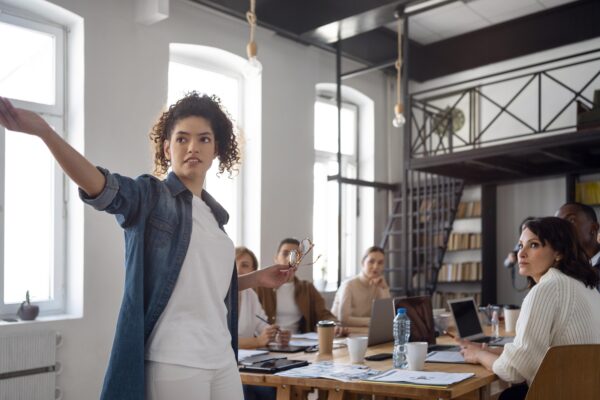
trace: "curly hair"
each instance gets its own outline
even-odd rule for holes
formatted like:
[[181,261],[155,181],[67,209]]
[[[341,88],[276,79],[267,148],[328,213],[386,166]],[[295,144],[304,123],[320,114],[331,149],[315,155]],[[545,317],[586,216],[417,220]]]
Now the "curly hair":
[[[584,251],[577,239],[577,235],[572,224],[565,220],[555,217],[544,217],[530,220],[524,223],[525,227],[537,236],[543,246],[549,245],[553,250],[558,252],[561,256],[553,266],[565,274],[575,279],[580,281],[590,288],[595,288],[598,284],[600,279],[597,269],[592,268]],[[529,276],[528,281],[531,287],[536,284]]]
[[232,171],[238,171],[235,167],[240,161],[240,153],[236,136],[231,118],[217,96],[201,95],[195,91],[188,93],[174,104],[170,106],[168,110],[163,112],[149,134],[154,153],[154,176],[163,177],[167,172],[170,164],[165,156],[163,148],[164,142],[170,140],[175,124],[186,117],[195,116],[204,118],[209,122],[214,134],[217,147],[217,154],[219,161],[219,175],[227,170],[231,178]]

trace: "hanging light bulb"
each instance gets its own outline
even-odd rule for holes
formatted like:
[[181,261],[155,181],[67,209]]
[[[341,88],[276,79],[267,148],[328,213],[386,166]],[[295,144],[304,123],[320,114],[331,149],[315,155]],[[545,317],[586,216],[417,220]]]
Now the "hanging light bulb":
[[248,60],[244,72],[249,76],[260,76],[262,72],[262,65],[257,57],[257,46],[254,37],[257,18],[256,19],[255,6],[255,0],[250,0],[250,10],[246,13],[246,17],[248,22],[250,26],[250,40],[246,48]]
[[403,113],[403,105],[399,103],[397,103],[394,108],[394,117],[392,121],[392,125],[396,128],[400,128],[404,125],[406,121],[404,116]]
[[401,68],[402,64],[401,55],[401,45],[402,41],[401,34],[401,19],[398,19],[398,57],[396,62],[395,67],[397,71],[396,78],[396,103],[394,109],[394,117],[392,121],[392,125],[396,128],[400,128],[403,127],[406,121],[403,114],[404,110],[403,105],[401,101]]

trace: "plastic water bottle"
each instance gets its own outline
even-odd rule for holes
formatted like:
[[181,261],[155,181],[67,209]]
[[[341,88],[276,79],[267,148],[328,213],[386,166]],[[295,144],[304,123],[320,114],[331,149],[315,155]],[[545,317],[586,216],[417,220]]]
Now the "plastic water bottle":
[[406,347],[406,343],[408,343],[410,335],[410,320],[407,315],[405,308],[399,308],[393,322],[394,343],[393,356],[393,368],[407,368]]
[[491,321],[491,329],[492,335],[490,335],[494,338],[498,338],[500,337],[499,328],[499,322],[498,311],[493,311]]

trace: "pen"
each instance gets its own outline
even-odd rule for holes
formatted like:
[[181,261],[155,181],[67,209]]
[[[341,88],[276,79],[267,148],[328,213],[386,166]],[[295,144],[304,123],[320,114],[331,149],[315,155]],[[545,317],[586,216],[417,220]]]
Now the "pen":
[[449,336],[450,337],[454,339],[456,338],[455,335],[454,335],[447,331],[443,331],[444,334]]
[[[262,317],[258,315],[255,315],[258,319],[264,322],[269,325],[272,325],[269,322],[269,321]],[[277,328],[277,332],[280,332],[280,330],[281,329]]]

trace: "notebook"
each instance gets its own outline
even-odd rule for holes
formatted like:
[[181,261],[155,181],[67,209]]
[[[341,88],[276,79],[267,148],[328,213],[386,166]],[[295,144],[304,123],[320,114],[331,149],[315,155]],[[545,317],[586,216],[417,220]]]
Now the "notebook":
[[371,317],[368,336],[368,346],[371,346],[383,343],[394,341],[393,334],[394,304],[392,298],[387,298],[385,299],[378,299],[373,301],[372,306]]
[[475,342],[492,344],[498,346],[502,346],[513,341],[514,337],[502,337],[496,338],[485,335],[479,319],[477,309],[473,298],[471,297],[453,300],[448,300],[448,304],[454,318],[459,337]]
[[411,321],[410,337],[409,342],[420,341],[428,342],[428,352],[444,350],[451,351],[458,351],[460,347],[453,345],[440,345],[436,344],[436,336],[432,304],[430,296],[414,296],[416,297],[394,298],[394,305],[395,311],[400,307],[406,308],[408,317]]

